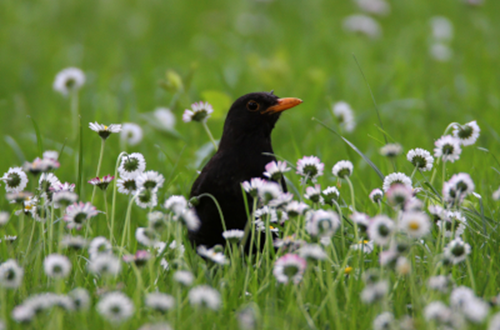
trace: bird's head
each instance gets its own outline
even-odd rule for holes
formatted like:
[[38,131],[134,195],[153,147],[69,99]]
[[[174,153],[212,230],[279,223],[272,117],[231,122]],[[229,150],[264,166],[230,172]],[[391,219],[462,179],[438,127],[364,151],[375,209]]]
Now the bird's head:
[[229,111],[225,123],[223,136],[230,136],[233,138],[249,134],[266,135],[270,135],[275,124],[282,112],[298,105],[304,101],[297,98],[279,98],[272,92],[260,92],[247,94],[239,98],[234,102]]

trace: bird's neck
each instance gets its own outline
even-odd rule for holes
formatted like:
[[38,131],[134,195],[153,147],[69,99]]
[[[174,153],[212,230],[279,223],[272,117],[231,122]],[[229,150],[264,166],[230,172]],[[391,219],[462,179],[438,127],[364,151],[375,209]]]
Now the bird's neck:
[[250,126],[251,124],[243,125],[245,124],[234,125],[230,122],[226,121],[222,137],[219,146],[219,150],[238,150],[245,151],[268,152],[272,152],[271,138],[271,134],[274,124],[264,123],[260,125]]

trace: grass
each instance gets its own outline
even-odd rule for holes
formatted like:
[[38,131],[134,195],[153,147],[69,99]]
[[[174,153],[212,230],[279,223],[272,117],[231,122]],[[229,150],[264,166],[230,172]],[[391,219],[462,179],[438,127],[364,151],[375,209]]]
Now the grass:
[[[383,181],[359,153],[363,154],[386,176],[396,169],[410,175],[414,168],[402,155],[392,162],[379,154],[386,132],[388,141],[401,143],[406,151],[418,147],[431,151],[449,123],[476,120],[483,131],[476,145],[464,148],[459,161],[447,164],[444,179],[440,163],[431,189],[425,182],[431,175],[415,173],[414,185],[425,188],[421,198],[426,205],[440,194],[442,182],[458,172],[470,173],[481,199],[470,196],[461,208],[469,223],[464,239],[473,247],[467,262],[449,268],[439,266],[439,232],[434,228],[423,244],[414,243],[407,255],[413,269],[408,277],[378,266],[379,248],[367,255],[347,252],[354,233],[348,223],[344,246],[338,230],[331,246],[324,248],[331,260],[309,265],[299,285],[279,285],[272,273],[275,258],[265,253],[257,267],[234,255],[229,265],[221,267],[205,263],[186,242],[183,258],[170,249],[165,256],[171,268],[164,272],[157,262],[138,269],[126,263],[118,278],[102,279],[86,272],[87,252],[65,252],[74,267],[65,281],[48,280],[42,268],[50,243],[57,252],[57,240],[48,243],[38,222],[29,255],[26,251],[34,221],[26,216],[23,232],[19,232],[21,220],[13,214],[8,225],[0,229],[0,235],[18,235],[14,243],[0,242],[1,261],[16,258],[26,271],[22,285],[18,290],[4,290],[1,305],[4,320],[11,329],[52,327],[105,328],[109,325],[93,308],[105,291],[120,289],[134,301],[136,311],[132,319],[116,327],[122,329],[138,329],[143,323],[167,320],[175,329],[238,328],[237,313],[250,307],[256,314],[257,328],[320,328],[353,329],[372,327],[373,318],[383,311],[392,311],[397,319],[409,314],[418,329],[426,326],[423,310],[432,299],[448,302],[450,296],[430,291],[424,283],[432,274],[450,274],[457,285],[475,286],[476,295],[488,301],[498,294],[498,203],[490,197],[500,183],[498,116],[500,108],[498,71],[500,22],[496,18],[500,3],[488,0],[483,7],[471,8],[456,0],[408,2],[392,2],[391,15],[377,19],[383,28],[383,38],[372,40],[342,31],[342,18],[359,11],[351,2],[308,1],[234,2],[219,0],[208,3],[163,1],[20,1],[4,0],[0,5],[0,131],[1,173],[41,155],[42,150],[59,150],[61,167],[55,173],[61,181],[75,183],[81,200],[91,200],[92,187],[85,182],[96,175],[101,139],[87,127],[89,122],[110,123],[136,122],[145,130],[142,142],[135,146],[123,145],[115,135],[106,141],[100,174],[113,174],[119,153],[141,152],[147,160],[147,169],[162,172],[166,182],[157,194],[160,205],[171,195],[188,195],[192,183],[207,159],[197,155],[210,141],[201,125],[181,122],[182,111],[198,100],[210,101],[216,111],[207,123],[215,139],[219,139],[227,109],[235,98],[249,92],[274,89],[276,95],[300,97],[305,103],[283,114],[272,135],[275,153],[292,164],[305,155],[317,155],[325,164],[325,175],[318,180],[324,188],[337,183],[330,170],[337,161],[348,158],[354,165],[352,180],[357,209],[374,217],[380,209],[369,201],[368,194]],[[65,293],[78,286],[90,290],[93,306],[85,313],[70,313],[56,310],[38,315],[32,325],[20,325],[9,318],[10,311],[32,294],[51,291]],[[219,311],[199,310],[190,306],[186,289],[181,289],[171,278],[176,268],[192,270],[196,284],[209,284],[221,293],[223,304]],[[83,68],[88,80],[78,95],[82,130],[73,128],[70,100],[51,90],[56,73],[69,65]],[[454,24],[453,57],[447,63],[433,60],[428,51],[431,41],[429,18],[444,14]],[[359,294],[365,286],[361,276],[370,268],[378,269],[391,286],[389,293],[379,304],[363,305]],[[355,111],[357,126],[354,132],[342,134],[359,152],[325,127],[341,132],[331,113],[331,105],[340,99],[349,102]],[[175,295],[179,306],[165,315],[150,312],[143,304],[144,293],[157,290]],[[114,237],[120,245],[129,199],[119,193],[115,200],[108,190],[107,202],[115,207]],[[151,111],[160,106],[169,107],[177,117],[175,132],[164,131],[147,119]],[[147,226],[147,212],[132,204],[130,216],[131,231],[125,246],[130,253],[142,248],[133,237],[136,228]],[[110,235],[105,214],[101,213],[92,220],[90,237]],[[347,182],[341,182],[341,208],[344,214],[350,214],[351,192]],[[173,223],[160,237],[167,243],[181,236]],[[369,90],[353,55],[370,85],[379,110],[383,133]],[[287,177],[298,192],[303,192],[299,176],[290,172]],[[97,190],[94,203],[98,210],[105,211],[104,195]],[[1,198],[0,209],[12,212],[17,208]],[[383,212],[394,218],[397,212],[383,205]],[[59,222],[54,223],[54,238],[59,237]],[[347,278],[343,272],[346,265],[354,268]],[[32,176],[26,190],[35,191]],[[55,210],[54,221],[59,220],[63,212]],[[470,329],[486,327],[467,323]]]

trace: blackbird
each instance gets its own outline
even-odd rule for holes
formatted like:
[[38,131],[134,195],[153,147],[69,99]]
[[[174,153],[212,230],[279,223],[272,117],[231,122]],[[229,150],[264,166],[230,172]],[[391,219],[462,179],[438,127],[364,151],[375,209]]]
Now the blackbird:
[[[227,230],[234,229],[244,230],[247,220],[247,214],[241,188],[241,183],[255,177],[264,178],[265,165],[277,159],[272,155],[271,133],[282,112],[303,102],[296,98],[279,98],[272,93],[260,92],[245,95],[237,99],[230,108],[226,118],[218,150],[202,170],[192,187],[190,196],[195,197],[205,193],[211,194],[218,202],[221,208]],[[224,245],[223,230],[220,214],[216,205],[212,199],[208,197],[199,198],[195,209],[201,223],[198,230],[189,232],[189,240],[197,246],[202,245],[209,247],[219,244]],[[250,208],[253,201],[251,196],[247,194],[248,204]],[[281,180],[283,190],[286,191],[285,180]]]

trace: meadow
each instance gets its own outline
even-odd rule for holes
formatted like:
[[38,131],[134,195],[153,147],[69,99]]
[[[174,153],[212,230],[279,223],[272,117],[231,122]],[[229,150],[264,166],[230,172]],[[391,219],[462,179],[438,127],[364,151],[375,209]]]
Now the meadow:
[[[500,145],[499,112],[500,2],[492,0],[392,1],[166,1],[17,1],[0,1],[0,176],[0,294],[0,329],[210,329],[500,329],[499,229]],[[258,215],[259,227],[270,238],[277,229],[276,249],[268,238],[264,250],[252,255],[243,254],[237,241],[217,250],[197,251],[188,241],[186,227],[197,223],[180,196],[189,201],[190,187],[215,150],[204,126],[219,140],[227,111],[236,98],[250,92],[273,90],[278,97],[299,97],[304,103],[283,113],[272,134],[273,146],[295,204],[278,193],[271,196],[256,189],[260,202],[249,206],[249,219]],[[135,154],[143,155],[146,166],[136,172],[155,171],[141,177],[143,189],[125,191],[126,169],[117,167]],[[198,101],[208,102],[214,110],[204,122],[183,122],[183,113]],[[88,182],[96,177],[115,176],[104,191]],[[71,83],[57,75],[66,68],[78,68]],[[323,174],[315,177],[301,165],[306,161]],[[460,129],[475,138],[457,138]],[[373,189],[380,189],[380,199],[373,200]],[[392,173],[400,173],[391,186]]]

